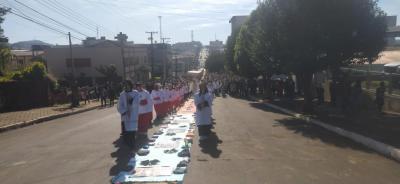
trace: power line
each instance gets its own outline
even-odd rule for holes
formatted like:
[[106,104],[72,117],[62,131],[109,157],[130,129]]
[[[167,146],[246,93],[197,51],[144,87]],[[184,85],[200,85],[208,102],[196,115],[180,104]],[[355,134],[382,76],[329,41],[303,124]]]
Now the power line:
[[[56,28],[34,19],[25,14],[20,10],[14,6],[9,2],[7,1],[9,5],[13,7],[15,9],[21,13],[16,13],[13,9],[1,3],[0,4],[1,5],[5,8],[10,9],[9,12],[10,13],[16,16],[29,21],[45,28],[46,28],[51,31],[60,34],[64,35],[68,35],[67,33],[62,30],[61,30],[58,28]],[[83,41],[83,39],[75,36],[71,36],[74,38],[78,40]]]
[[54,5],[63,9],[68,13],[73,16],[77,19],[78,19],[86,23],[96,27],[96,30],[99,27],[111,33],[112,31],[105,27],[88,18],[77,11],[72,9],[60,2],[56,0],[52,1]]
[[81,17],[77,17],[74,13],[71,13],[67,11],[63,8],[56,5],[53,1],[47,0],[38,0],[39,3],[55,12],[69,20],[83,26],[87,29],[91,31],[96,32],[96,25],[88,24],[81,20]]
[[40,15],[45,17],[60,25],[77,33],[84,36],[89,37],[89,36],[73,28],[58,21],[48,16],[43,14],[32,8],[23,3],[18,1],[19,0],[16,0],[14,1],[29,9],[39,14]]
[[92,23],[95,21],[92,21],[76,11],[71,9],[71,8],[68,7],[57,1],[56,0],[52,1],[49,0],[48,2],[52,4],[57,7],[58,7],[62,9],[67,13],[72,16],[74,16],[74,17],[83,21],[86,23],[95,27],[98,27],[99,25],[95,23]]
[[[45,24],[31,18],[24,15],[20,15],[20,14],[13,12],[15,11],[10,10],[10,13],[15,15],[19,17],[29,21],[46,28],[53,31],[54,32],[56,32],[60,34],[67,35],[68,35],[67,33],[63,32],[64,31],[58,29]],[[73,36],[70,36],[74,38],[82,41],[83,39]]]
[[[126,18],[124,17],[127,17],[120,12],[124,12],[121,8],[115,5],[110,3],[100,2],[94,2],[89,0],[85,0],[86,2],[91,4],[91,5],[95,4],[100,5],[102,6],[97,6],[106,11],[107,11],[112,14],[115,14],[125,19],[116,19],[123,23],[128,24],[132,24],[132,20],[137,23],[142,25],[147,28],[145,29],[150,29],[150,25],[149,27],[148,25],[143,23],[136,20]],[[111,7],[115,8],[114,9],[114,12],[113,9]],[[126,21],[129,20],[131,21]]]
[[42,5],[51,10],[71,21],[83,26],[87,29],[91,31],[96,32],[96,27],[91,27],[90,25],[83,23],[77,19],[72,18],[71,16],[67,14],[61,9],[53,5],[48,3],[48,2],[38,0],[37,2]]

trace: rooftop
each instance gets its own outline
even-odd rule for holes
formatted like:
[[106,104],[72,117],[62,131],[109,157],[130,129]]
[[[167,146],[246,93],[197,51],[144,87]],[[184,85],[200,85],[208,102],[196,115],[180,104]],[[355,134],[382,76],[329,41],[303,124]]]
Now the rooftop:
[[[32,56],[32,51],[28,50],[11,50],[11,54],[15,56]],[[35,51],[35,55],[40,55],[44,53],[44,51]]]

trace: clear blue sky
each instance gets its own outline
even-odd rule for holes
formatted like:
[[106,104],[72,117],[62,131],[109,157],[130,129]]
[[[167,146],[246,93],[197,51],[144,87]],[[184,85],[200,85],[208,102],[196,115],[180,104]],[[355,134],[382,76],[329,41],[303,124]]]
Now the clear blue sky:
[[[230,27],[229,20],[232,15],[245,15],[250,13],[256,6],[257,0],[17,0],[38,11],[73,28],[85,35],[92,36],[96,36],[95,25],[99,25],[100,36],[105,36],[110,39],[120,32],[126,33],[131,41],[138,43],[148,43],[146,31],[159,31],[159,21],[158,16],[162,16],[163,28],[163,36],[172,38],[172,42],[190,41],[190,30],[194,30],[194,39],[207,45],[210,40],[218,39],[225,41],[230,32]],[[11,43],[19,41],[36,39],[55,44],[67,44],[67,37],[63,35],[53,32],[22,19],[14,15],[8,14],[2,26]],[[54,23],[13,0],[0,0],[1,5],[5,5],[13,8],[16,13],[23,13],[30,17],[41,20],[50,25],[56,27]],[[400,0],[380,0],[380,7],[390,15],[400,15]],[[68,32],[68,28],[58,27],[61,31]],[[77,36],[83,38],[84,36],[72,31],[71,32]],[[65,17],[72,17],[75,16],[74,21]],[[79,40],[74,39],[73,43],[79,43]],[[159,41],[159,35],[155,36]],[[84,18],[78,16],[83,14]]]

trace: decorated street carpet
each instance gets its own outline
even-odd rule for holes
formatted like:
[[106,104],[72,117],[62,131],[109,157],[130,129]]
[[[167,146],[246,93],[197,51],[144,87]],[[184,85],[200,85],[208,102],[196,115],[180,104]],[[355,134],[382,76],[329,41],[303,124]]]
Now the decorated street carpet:
[[112,179],[112,183],[117,184],[141,182],[149,183],[154,182],[173,182],[182,183],[190,160],[190,149],[194,135],[195,126],[194,121],[194,115],[195,109],[192,98],[181,107],[177,114],[170,117],[161,127],[150,139],[149,144],[144,146],[136,152],[135,157],[131,158],[128,165],[132,167],[133,169],[127,172],[121,172]]

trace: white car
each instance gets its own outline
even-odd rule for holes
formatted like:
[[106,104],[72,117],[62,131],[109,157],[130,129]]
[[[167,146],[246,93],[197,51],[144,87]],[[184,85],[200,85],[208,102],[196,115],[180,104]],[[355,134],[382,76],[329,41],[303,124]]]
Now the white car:
[[395,73],[400,74],[400,62],[392,62],[394,63],[385,64],[384,67],[384,72],[387,73]]

